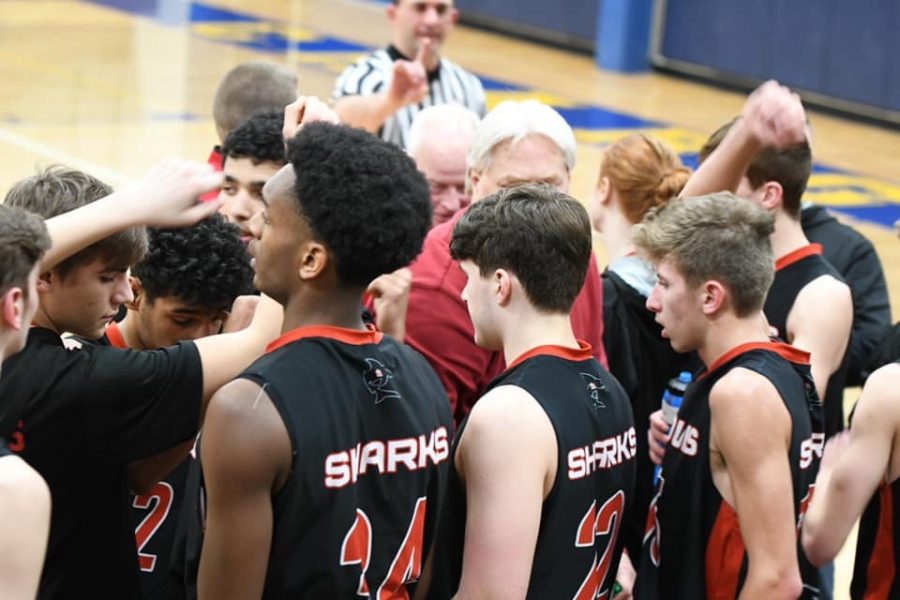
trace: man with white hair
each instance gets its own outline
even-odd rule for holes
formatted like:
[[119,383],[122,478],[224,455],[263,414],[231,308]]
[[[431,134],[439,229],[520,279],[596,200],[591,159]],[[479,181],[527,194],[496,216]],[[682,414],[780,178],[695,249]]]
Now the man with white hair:
[[467,187],[466,168],[467,154],[479,122],[479,116],[464,106],[454,104],[427,107],[417,115],[410,130],[407,151],[428,181],[432,204],[432,225],[436,226],[450,219],[459,211],[470,205],[471,195]]
[[[422,252],[411,266],[413,276],[406,322],[406,342],[424,355],[440,377],[448,393],[455,419],[460,422],[487,386],[506,367],[502,353],[479,348],[474,341],[474,330],[465,304],[460,296],[467,280],[457,261],[450,257],[449,244],[454,226],[465,212],[461,210],[451,219],[433,228],[428,235]],[[478,126],[469,149],[467,164],[467,183],[474,203],[499,189],[525,183],[547,183],[564,193],[568,192],[571,173],[575,163],[576,143],[573,131],[558,112],[535,100],[503,102],[488,114]],[[590,344],[592,355],[605,364],[606,358],[602,342],[602,287],[596,261],[592,255],[587,277],[573,307],[571,318],[576,337]]]

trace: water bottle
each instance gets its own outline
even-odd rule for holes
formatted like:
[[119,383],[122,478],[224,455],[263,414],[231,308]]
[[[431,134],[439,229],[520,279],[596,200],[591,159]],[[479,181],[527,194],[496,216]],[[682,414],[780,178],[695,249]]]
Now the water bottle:
[[[661,404],[662,414],[663,418],[670,427],[674,424],[686,390],[692,379],[692,374],[688,371],[682,371],[676,378],[672,378],[668,383],[667,387],[664,391]],[[656,465],[654,471],[654,487],[658,484],[661,471],[661,465]]]

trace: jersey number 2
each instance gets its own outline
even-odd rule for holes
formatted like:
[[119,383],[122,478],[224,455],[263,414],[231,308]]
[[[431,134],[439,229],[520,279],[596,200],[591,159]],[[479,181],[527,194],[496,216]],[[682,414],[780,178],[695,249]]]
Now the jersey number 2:
[[155,506],[136,528],[135,533],[140,569],[146,572],[153,572],[158,555],[143,552],[143,549],[165,520],[171,507],[174,496],[173,486],[165,482],[158,482],[148,494],[136,495],[133,502],[134,508],[147,509],[155,499]]
[[[394,557],[386,577],[379,587],[374,597],[378,600],[405,600],[410,598],[404,584],[418,580],[421,573],[427,498],[422,497],[417,500],[409,526],[400,547]],[[341,550],[340,565],[352,565],[359,564],[362,570],[356,595],[370,597],[366,576],[373,544],[373,534],[371,522],[364,511],[358,508],[356,518],[344,538]]]
[[599,511],[596,510],[596,500],[592,503],[579,526],[575,543],[576,547],[594,547],[594,537],[602,535],[609,535],[607,546],[598,560],[595,552],[593,566],[572,600],[606,600],[609,595],[609,588],[600,590],[609,573],[624,510],[625,495],[620,489],[602,505]]

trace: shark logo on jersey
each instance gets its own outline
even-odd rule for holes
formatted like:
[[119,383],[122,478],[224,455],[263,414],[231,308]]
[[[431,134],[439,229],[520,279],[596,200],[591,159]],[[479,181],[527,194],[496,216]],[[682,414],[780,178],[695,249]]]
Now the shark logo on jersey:
[[391,382],[393,379],[393,373],[379,361],[373,358],[366,358],[365,361],[368,367],[363,374],[364,382],[369,391],[373,396],[375,405],[387,399],[392,398],[400,399],[401,395],[393,386]]
[[588,373],[580,373],[581,376],[587,388],[588,394],[592,401],[593,407],[596,410],[606,408],[606,404],[600,399],[600,393],[608,390],[605,384],[600,378]]

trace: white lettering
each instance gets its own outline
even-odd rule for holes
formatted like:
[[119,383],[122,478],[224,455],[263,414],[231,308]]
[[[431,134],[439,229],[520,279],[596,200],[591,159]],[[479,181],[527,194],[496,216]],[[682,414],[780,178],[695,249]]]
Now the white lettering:
[[802,441],[800,447],[800,468],[804,470],[811,466],[813,462],[821,459],[825,441],[824,433],[813,433],[810,438]]
[[594,441],[592,444],[570,450],[567,454],[568,476],[570,480],[577,480],[588,476],[596,471],[612,468],[634,458],[636,453],[636,431],[632,427],[618,435]]
[[325,472],[324,484],[328,488],[339,488],[356,483],[361,476],[369,474],[386,474],[395,473],[402,466],[409,471],[424,469],[448,459],[450,452],[448,431],[446,427],[441,427],[426,434],[422,434],[417,437],[383,441],[377,440],[369,441],[364,446],[360,443],[352,448],[332,453],[326,457],[324,466]]

